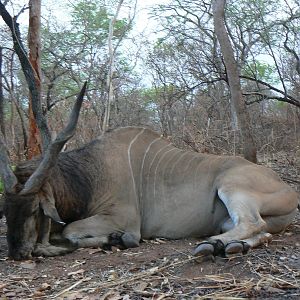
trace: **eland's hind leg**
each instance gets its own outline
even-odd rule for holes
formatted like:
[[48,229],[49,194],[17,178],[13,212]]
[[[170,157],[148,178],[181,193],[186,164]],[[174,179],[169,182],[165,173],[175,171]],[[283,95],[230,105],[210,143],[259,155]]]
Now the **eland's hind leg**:
[[297,210],[293,210],[290,214],[279,216],[268,216],[263,218],[266,223],[266,229],[265,227],[266,232],[262,232],[257,234],[252,237],[242,240],[246,243],[252,248],[256,247],[266,242],[267,242],[271,241],[272,237],[272,233],[273,234],[281,232],[285,230],[287,226],[291,224],[297,212]]
[[266,222],[266,232],[262,232],[252,237],[242,240],[245,242],[252,248],[256,247],[266,242],[270,242],[272,238],[272,234],[278,233],[283,231],[285,230],[287,226],[291,224],[297,212],[297,210],[293,210],[290,214],[279,216],[270,216],[264,217],[264,221]]
[[287,226],[289,226],[292,222],[294,218],[297,213],[297,208],[290,213],[283,215],[273,216],[269,216],[263,217],[266,223],[266,231],[273,234],[273,233],[277,233],[281,232],[285,230]]
[[[247,189],[228,188],[223,185],[218,191],[219,198],[223,202],[227,209],[231,220],[226,225],[227,231],[221,234],[210,237],[208,242],[200,243],[195,250],[195,254],[206,254],[210,252],[215,255],[228,255],[241,252],[244,253],[250,248],[258,246],[271,239],[273,233],[277,233],[283,231],[292,221],[297,211],[297,203],[296,194],[287,192],[283,195],[282,191],[271,193],[263,193]],[[262,214],[266,216],[262,218]]]
[[[268,194],[259,193],[248,189],[236,188],[222,186],[218,191],[219,198],[223,202],[227,209],[231,220],[232,226],[225,226],[229,229],[221,234],[210,237],[209,242],[201,243],[195,250],[195,254],[201,254],[211,252],[215,255],[223,254],[227,255],[235,253],[245,252],[251,247],[257,246],[270,239],[271,235],[266,233],[273,233],[282,231],[292,220],[296,212],[296,206],[289,208],[290,212],[286,214],[287,207],[281,207],[285,214],[280,216],[280,208],[281,204],[278,198],[278,193]],[[269,216],[263,219],[261,215],[262,211]],[[276,217],[271,215],[275,212],[279,213]],[[277,202],[278,209],[273,205]]]
[[256,201],[252,198],[256,197],[247,191],[232,189],[223,187],[218,190],[218,195],[220,199],[226,207],[230,216],[230,220],[227,220],[221,228],[226,231],[220,234],[210,237],[208,241],[203,242],[198,245],[195,250],[195,255],[209,254],[218,255],[223,255],[235,253],[246,253],[250,245],[243,241],[260,233],[265,231],[266,227],[266,223],[261,216]]
[[250,237],[260,232],[264,231],[266,227],[266,223],[263,219],[260,214],[258,205],[254,198],[256,197],[254,193],[250,193],[249,191],[237,190],[233,192],[229,189],[223,188],[218,189],[218,195],[221,201],[223,202],[227,209],[233,225],[229,230],[219,235],[213,236],[212,235],[211,239],[220,240],[225,244],[226,244],[234,240],[242,240]]

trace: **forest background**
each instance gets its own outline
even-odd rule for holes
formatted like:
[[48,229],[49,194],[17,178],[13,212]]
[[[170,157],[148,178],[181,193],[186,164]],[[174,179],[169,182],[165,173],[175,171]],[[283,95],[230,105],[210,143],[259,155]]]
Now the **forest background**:
[[[221,49],[214,25],[214,13],[211,1],[170,0],[149,6],[153,1],[123,1],[73,0],[57,4],[52,1],[43,1],[41,29],[41,97],[43,114],[47,117],[53,139],[66,121],[75,96],[85,80],[88,80],[88,91],[82,110],[75,138],[69,141],[65,150],[80,146],[102,134],[103,130],[132,125],[141,125],[153,128],[180,147],[190,148],[198,152],[240,155],[246,146],[243,137],[243,122],[232,100],[224,54]],[[283,152],[288,164],[300,163],[300,38],[300,3],[296,0],[252,0],[246,1],[228,1],[225,10],[225,25],[239,73],[243,104],[248,115],[247,121],[259,158]],[[5,138],[12,160],[16,162],[28,158],[29,106],[29,93],[19,60],[14,49],[10,29],[2,21],[0,35],[0,129]],[[28,33],[28,3],[20,1],[2,1],[18,22],[25,47]],[[104,125],[109,97],[109,122]],[[116,17],[111,37],[109,31],[111,20]],[[111,81],[113,89],[112,96],[108,95]],[[110,45],[113,51],[113,68],[111,62]]]

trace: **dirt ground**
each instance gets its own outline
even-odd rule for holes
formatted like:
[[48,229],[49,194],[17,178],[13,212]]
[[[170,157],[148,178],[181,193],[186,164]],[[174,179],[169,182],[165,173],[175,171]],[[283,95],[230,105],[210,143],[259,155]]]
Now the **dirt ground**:
[[[252,250],[246,255],[233,257],[229,259],[218,258],[214,261],[210,260],[203,261],[197,260],[191,254],[194,247],[198,241],[193,239],[171,241],[160,239],[143,242],[139,248],[120,251],[116,248],[109,252],[98,249],[80,249],[68,255],[51,258],[38,258],[28,261],[18,262],[7,259],[6,231],[5,220],[0,220],[0,299],[104,299],[108,300],[129,299],[238,299],[246,298],[293,299],[300,299],[300,212],[293,224],[283,233],[279,235],[274,235],[273,240],[270,244]],[[280,156],[264,162],[269,166],[278,171],[284,179],[300,191],[299,168]]]

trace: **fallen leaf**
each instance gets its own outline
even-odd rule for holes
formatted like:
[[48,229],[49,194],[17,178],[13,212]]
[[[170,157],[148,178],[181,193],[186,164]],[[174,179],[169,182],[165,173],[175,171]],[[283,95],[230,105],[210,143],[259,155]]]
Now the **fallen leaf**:
[[111,250],[113,253],[120,252],[121,250],[117,247],[113,246],[112,245]]
[[85,260],[82,261],[76,261],[75,264],[74,264],[71,266],[69,267],[73,268],[87,263],[86,262]]
[[148,270],[149,273],[154,273],[158,271],[159,269],[157,266],[155,267],[153,267]]
[[90,255],[97,253],[104,253],[103,249],[99,248],[95,249],[90,249],[89,252]]
[[41,291],[50,290],[51,288],[50,284],[46,283],[44,283],[36,290]]
[[164,244],[168,241],[165,239],[161,238],[157,238],[155,239],[158,243],[163,244]]
[[147,288],[148,284],[147,282],[142,282],[140,283],[136,286],[134,287],[134,291],[139,292],[143,291]]
[[112,270],[111,272],[110,270],[110,275],[108,276],[108,280],[111,281],[118,279],[119,277],[118,273],[116,271]]
[[32,270],[36,268],[36,263],[33,261],[25,261],[27,262],[22,262],[20,263],[20,267],[25,268],[23,269],[28,269]]
[[42,291],[36,290],[33,295],[34,298],[39,298],[45,295],[46,294]]
[[83,269],[79,269],[79,270],[68,273],[67,276],[70,276],[68,277],[79,274],[82,274],[86,271]]

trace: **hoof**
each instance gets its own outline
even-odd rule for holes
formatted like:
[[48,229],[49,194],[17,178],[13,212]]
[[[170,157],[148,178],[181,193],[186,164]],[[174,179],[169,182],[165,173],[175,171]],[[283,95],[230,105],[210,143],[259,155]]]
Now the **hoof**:
[[236,254],[245,254],[249,251],[250,247],[251,246],[247,243],[243,241],[238,240],[236,241],[232,241],[228,243],[227,244],[225,248],[225,253],[227,257]]
[[122,237],[121,238],[125,247],[128,248],[134,248],[139,246],[139,241],[132,233],[126,232],[122,235]]
[[194,250],[194,251],[193,255],[196,256],[202,255],[206,256],[211,255],[214,253],[214,247],[211,243],[207,242],[201,242]]
[[123,233],[119,232],[114,232],[109,235],[108,244],[111,246],[118,246],[122,245],[122,237]]
[[110,233],[108,245],[109,244],[111,246],[115,246],[121,248],[119,249],[124,249],[138,247],[139,245],[139,241],[135,236],[135,235],[129,232],[122,233],[120,232],[115,232],[111,234]]
[[219,240],[212,240],[210,241],[205,241],[198,244],[194,251],[194,256],[201,256],[199,255],[206,256],[224,256],[224,247],[225,249],[223,242]]

